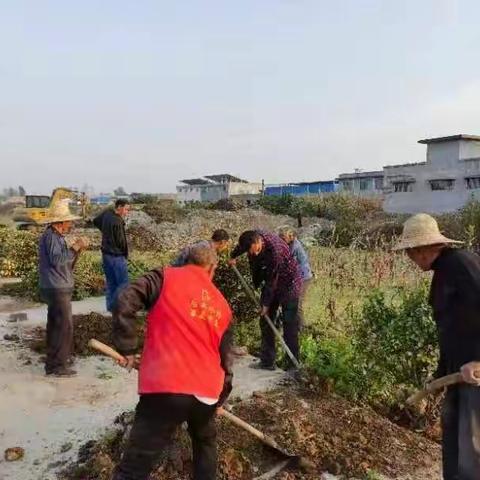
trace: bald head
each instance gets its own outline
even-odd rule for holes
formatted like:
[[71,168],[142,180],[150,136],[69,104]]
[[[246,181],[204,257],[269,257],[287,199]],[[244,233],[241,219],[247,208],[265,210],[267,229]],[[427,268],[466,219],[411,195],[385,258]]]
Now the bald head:
[[215,268],[218,262],[217,254],[215,250],[209,246],[205,245],[193,245],[190,250],[187,259],[187,263],[199,266],[208,270]]

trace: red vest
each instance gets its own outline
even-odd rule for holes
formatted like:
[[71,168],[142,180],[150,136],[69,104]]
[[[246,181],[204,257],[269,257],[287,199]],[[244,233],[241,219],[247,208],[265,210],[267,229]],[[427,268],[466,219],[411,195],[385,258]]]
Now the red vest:
[[139,375],[139,393],[179,393],[214,398],[218,398],[223,388],[224,372],[221,366],[220,349],[220,342],[231,321],[232,314],[229,305],[218,289],[213,284],[207,271],[200,267],[192,265],[181,267],[165,267],[162,291],[155,305],[149,311],[143,352]]

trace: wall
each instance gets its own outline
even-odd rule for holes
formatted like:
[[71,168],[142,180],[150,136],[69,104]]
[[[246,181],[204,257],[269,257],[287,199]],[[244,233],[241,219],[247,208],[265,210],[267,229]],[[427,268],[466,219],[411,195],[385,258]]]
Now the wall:
[[259,183],[238,183],[211,184],[186,186],[177,186],[177,200],[179,203],[196,202],[215,202],[222,199],[228,198],[232,196],[259,195],[261,191],[262,185]]

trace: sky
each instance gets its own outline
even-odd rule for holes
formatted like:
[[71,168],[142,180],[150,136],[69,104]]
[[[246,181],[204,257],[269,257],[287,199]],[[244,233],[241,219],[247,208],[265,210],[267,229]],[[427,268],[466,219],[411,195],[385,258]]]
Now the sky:
[[6,0],[0,1],[0,188],[21,185],[30,193],[49,193],[55,186],[92,186],[100,193],[122,186],[129,192],[173,192],[179,179],[226,172],[251,180],[272,183],[332,179],[344,171],[381,169],[385,165],[423,161],[426,147],[418,144],[418,139],[462,133],[480,135],[480,27],[480,2],[473,0],[194,0],[179,2],[156,0],[84,0],[80,2]]

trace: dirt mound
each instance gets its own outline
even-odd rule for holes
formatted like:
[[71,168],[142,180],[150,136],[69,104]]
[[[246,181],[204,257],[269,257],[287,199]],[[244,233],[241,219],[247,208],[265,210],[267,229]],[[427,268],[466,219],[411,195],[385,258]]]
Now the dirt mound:
[[[89,314],[85,315],[73,315],[74,331],[74,349],[75,355],[82,356],[88,356],[97,354],[88,345],[88,341],[93,338],[112,346],[112,318],[93,312]],[[36,327],[25,335],[23,339],[24,343],[35,352],[42,354],[46,354],[46,335],[45,328],[41,327]],[[144,318],[138,318],[137,330],[140,342],[143,338],[144,328]]]
[[[341,398],[330,394],[319,395],[290,388],[257,395],[247,402],[238,403],[233,411],[237,415],[274,438],[278,443],[293,453],[303,455],[316,465],[316,471],[310,473],[294,472],[278,474],[275,478],[318,480],[322,471],[326,471],[348,477],[364,478],[369,471],[383,474],[391,478],[412,474],[419,469],[430,467],[434,462],[439,464],[440,452],[439,446],[423,437],[393,424],[370,409],[352,404]],[[221,417],[219,421],[219,480],[249,480],[271,469],[281,459],[248,434]],[[85,479],[109,479],[114,466],[119,460],[132,419],[132,414],[124,414],[117,420],[116,430],[98,442],[88,442],[81,450],[78,462],[60,477],[64,480]],[[164,452],[157,471],[151,478],[155,480],[181,480],[189,478],[191,467],[189,442],[185,431],[178,430],[174,447]]]

